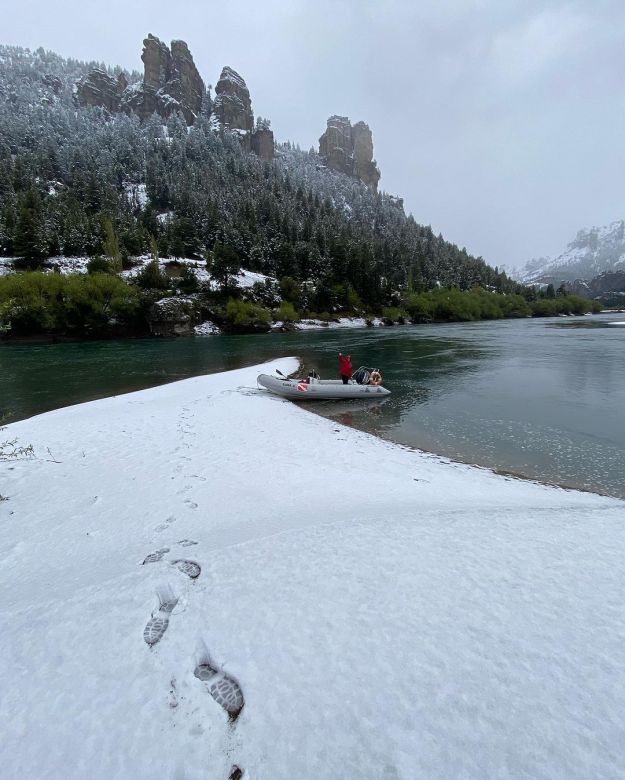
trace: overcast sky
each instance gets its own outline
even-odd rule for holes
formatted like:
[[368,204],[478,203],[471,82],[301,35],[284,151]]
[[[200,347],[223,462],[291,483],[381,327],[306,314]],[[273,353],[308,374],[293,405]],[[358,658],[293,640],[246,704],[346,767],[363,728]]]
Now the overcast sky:
[[625,2],[621,0],[397,0],[166,0],[55,0],[22,0],[18,3],[0,0],[0,42],[55,50],[62,55],[141,69],[142,40],[149,31],[167,42],[177,37],[187,41],[204,81],[215,85],[222,66],[228,63],[246,79],[256,114],[270,118],[277,140],[294,140],[304,148],[317,145],[328,116],[337,113],[368,122],[373,132],[374,153],[382,173],[380,188],[404,198],[406,210],[444,236],[494,265],[520,265],[533,257],[558,254],[580,228],[625,218]]

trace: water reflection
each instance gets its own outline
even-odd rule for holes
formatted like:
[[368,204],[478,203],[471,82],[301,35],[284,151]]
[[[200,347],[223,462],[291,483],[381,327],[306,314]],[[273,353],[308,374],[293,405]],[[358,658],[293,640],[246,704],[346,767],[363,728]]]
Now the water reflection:
[[391,398],[389,395],[373,401],[368,401],[359,399],[330,401],[312,401],[304,406],[309,410],[318,412],[325,416],[332,418],[342,414],[351,414],[365,412],[374,416],[379,416],[384,405],[390,402]]

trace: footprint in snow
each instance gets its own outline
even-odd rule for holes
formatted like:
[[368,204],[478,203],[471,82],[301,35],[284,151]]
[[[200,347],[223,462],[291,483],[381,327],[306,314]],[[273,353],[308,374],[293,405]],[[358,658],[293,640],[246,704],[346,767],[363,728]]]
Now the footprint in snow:
[[199,543],[197,541],[186,539],[185,539],[178,541],[177,544],[183,547],[194,546],[192,545],[196,545]]
[[148,645],[152,646],[159,642],[162,638],[168,627],[170,616],[179,600],[169,592],[164,594],[159,594],[159,608],[156,613],[153,613],[144,630],[143,635],[144,640]]
[[[180,571],[192,579],[196,579],[201,574],[201,567],[197,562],[185,559],[178,559],[170,562],[174,566]],[[169,552],[171,548],[162,548],[146,556],[142,563],[142,565],[158,562],[162,561],[165,554]]]
[[197,509],[199,505],[195,502],[188,499],[184,501],[184,503],[188,508],[193,509]]
[[163,548],[147,555],[145,559],[143,560],[142,565],[161,561],[166,553],[170,551],[170,548]]
[[232,767],[228,780],[242,780],[243,776],[243,771],[236,765]]
[[154,530],[157,532],[161,532],[167,529],[171,523],[175,522],[176,520],[175,516],[171,515],[170,516],[166,518],[165,522],[157,526]]
[[192,579],[196,579],[201,574],[201,568],[199,564],[193,561],[182,559],[178,560],[172,561],[172,565],[179,569],[183,573]]
[[232,722],[236,721],[244,705],[243,693],[237,681],[223,672],[219,672],[209,661],[204,661],[195,668],[194,676],[206,684],[209,692],[213,698],[227,713]]

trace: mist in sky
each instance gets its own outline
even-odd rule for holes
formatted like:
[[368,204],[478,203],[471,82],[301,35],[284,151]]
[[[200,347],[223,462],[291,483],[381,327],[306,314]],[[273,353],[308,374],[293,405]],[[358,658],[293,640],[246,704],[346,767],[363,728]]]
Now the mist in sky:
[[367,122],[373,131],[374,153],[382,173],[380,188],[404,198],[407,213],[493,265],[516,267],[535,256],[559,254],[578,229],[625,218],[625,4],[620,0],[518,0],[314,0],[213,2],[200,0],[99,2],[25,0],[17,4],[0,0],[0,43],[52,49],[61,55],[142,70],[142,41],[149,31],[168,43],[177,37],[187,41],[205,83],[215,85],[223,65],[231,65],[247,80],[255,114],[270,118],[276,139],[316,148],[329,116],[336,113]]

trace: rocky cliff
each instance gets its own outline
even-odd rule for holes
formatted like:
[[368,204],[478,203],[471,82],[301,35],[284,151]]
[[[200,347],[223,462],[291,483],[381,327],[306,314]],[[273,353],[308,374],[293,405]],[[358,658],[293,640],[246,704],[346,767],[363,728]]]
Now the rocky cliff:
[[254,124],[254,120],[249,91],[243,78],[229,66],[224,66],[219,79],[215,88],[215,99],[213,105],[213,111],[222,128],[238,132],[242,139],[242,142],[249,151],[251,147],[251,136]]
[[120,82],[112,77],[105,71],[99,68],[95,68],[77,83],[77,97],[82,106],[101,106],[112,112],[120,112],[122,95],[127,85],[122,80],[123,87],[120,91]]
[[260,119],[254,129],[254,116],[251,105],[250,93],[244,80],[237,72],[227,65],[222,71],[215,89],[216,96],[213,105],[213,112],[221,128],[226,129],[238,135],[244,148],[249,151],[253,151],[263,159],[272,160],[274,152],[274,139],[268,121]]
[[[76,99],[80,105],[103,107],[112,113],[121,111],[137,114],[142,120],[155,113],[166,119],[177,111],[182,112],[188,124],[193,124],[202,109],[206,93],[205,85],[197,69],[187,44],[181,40],[173,40],[170,48],[151,33],[143,42],[142,60],[144,65],[143,80],[129,86],[123,72],[116,79],[100,68],[94,68],[76,83]],[[216,96],[212,108],[214,117],[219,127],[237,134],[246,151],[253,151],[264,160],[272,160],[274,155],[274,138],[268,121],[259,119],[255,127],[250,95],[244,79],[234,69],[225,66],[216,85]]]
[[155,36],[149,34],[143,43],[142,60],[144,64],[144,80],[129,87],[122,73],[116,80],[100,69],[94,69],[77,83],[76,93],[78,102],[86,106],[101,106],[112,112],[121,111],[138,114],[143,120],[155,113],[166,118],[176,111],[182,111],[188,124],[193,124],[201,109],[206,90],[186,43],[178,40],[172,41],[171,50]]
[[612,294],[625,294],[625,271],[612,271],[602,273],[589,281],[581,279],[577,279],[571,282],[565,282],[565,289],[570,292],[586,298],[600,298]]
[[157,90],[164,86],[170,78],[172,57],[169,48],[155,36],[149,33],[147,37],[143,42],[144,47],[142,53],[141,58],[144,64],[144,72],[143,87],[145,88]]
[[149,34],[145,40],[142,55],[144,66],[144,82],[136,89],[127,91],[126,99],[122,98],[122,109],[136,112],[141,118],[146,118],[154,112],[166,118],[176,111],[182,111],[188,124],[193,124],[201,109],[205,91],[205,85],[194,63],[186,43],[176,40],[171,42],[171,50],[155,36]]
[[[206,91],[205,85],[196,67],[191,54],[186,43],[181,40],[173,40],[171,44],[172,62],[172,70],[170,78],[167,84],[169,94],[179,101],[184,110],[188,110],[193,119],[200,113]],[[185,114],[189,123],[189,117]]]
[[380,172],[373,157],[373,144],[371,131],[367,124],[361,121],[352,126],[349,118],[335,115],[328,119],[326,130],[319,140],[319,153],[328,168],[345,174],[361,181],[376,193],[380,176]]
[[272,160],[274,155],[274,137],[273,132],[270,128],[268,121],[265,121],[259,125],[257,121],[257,126],[252,135],[251,144],[252,151],[256,153],[261,159],[268,161]]

